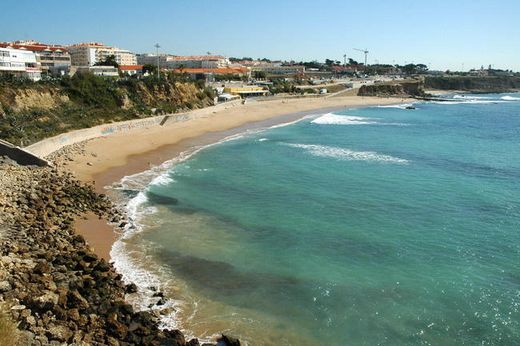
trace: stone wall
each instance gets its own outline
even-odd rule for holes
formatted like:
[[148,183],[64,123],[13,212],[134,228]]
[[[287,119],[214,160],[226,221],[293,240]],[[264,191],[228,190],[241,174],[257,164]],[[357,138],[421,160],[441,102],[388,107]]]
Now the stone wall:
[[26,165],[43,166],[49,166],[49,162],[19,147],[15,146],[8,142],[0,140],[0,156],[5,156],[16,162],[21,165],[28,166]]
[[113,135],[113,134],[131,131],[135,129],[159,126],[170,126],[176,123],[185,121],[199,117],[206,116],[210,113],[229,107],[237,106],[242,101],[238,100],[185,113],[165,115],[158,116],[101,125],[90,128],[77,130],[62,134],[42,140],[24,148],[32,153],[41,157],[45,157],[66,146],[95,138]]

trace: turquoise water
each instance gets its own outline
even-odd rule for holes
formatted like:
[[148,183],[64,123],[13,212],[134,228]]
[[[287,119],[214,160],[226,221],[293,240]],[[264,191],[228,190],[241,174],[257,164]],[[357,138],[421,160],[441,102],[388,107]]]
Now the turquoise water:
[[251,134],[207,148],[171,168],[163,179],[147,187],[145,207],[154,206],[154,212],[142,217],[148,229],[133,240],[135,244],[145,244],[146,258],[160,264],[179,286],[175,298],[185,301],[183,327],[208,336],[224,328],[251,344],[333,345],[520,345],[520,99],[518,94],[456,97],[449,103],[418,103],[415,110],[392,107],[350,109],[308,118],[293,124]]

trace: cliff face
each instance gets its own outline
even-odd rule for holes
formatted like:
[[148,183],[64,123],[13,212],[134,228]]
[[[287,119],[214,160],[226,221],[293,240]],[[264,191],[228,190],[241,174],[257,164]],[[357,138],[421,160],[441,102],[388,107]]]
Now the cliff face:
[[497,77],[493,76],[487,77],[454,76],[443,77],[425,77],[425,88],[429,89],[448,90],[457,90],[483,92],[506,92],[520,88],[520,77],[507,77],[509,76]]
[[69,98],[60,88],[49,86],[49,87],[37,85],[30,87],[0,87],[0,115],[5,114],[9,110],[16,113],[33,109],[50,110],[69,102]]
[[418,82],[403,82],[391,84],[386,83],[382,84],[364,85],[360,88],[358,92],[358,96],[376,96],[387,97],[392,96],[401,97],[420,96],[424,96],[423,86],[421,82],[417,81]]
[[26,82],[20,83],[0,82],[0,138],[22,146],[33,143],[41,139],[72,130],[89,127],[105,123],[134,119],[154,115],[171,113],[204,107],[213,104],[213,93],[202,84],[169,76],[160,80],[152,79],[135,80],[131,79],[121,81],[86,75],[78,75],[71,78],[65,78],[61,81],[33,83]]

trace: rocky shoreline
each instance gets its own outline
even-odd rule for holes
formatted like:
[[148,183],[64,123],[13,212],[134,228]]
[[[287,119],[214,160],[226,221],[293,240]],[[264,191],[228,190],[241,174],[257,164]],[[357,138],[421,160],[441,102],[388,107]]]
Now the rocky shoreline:
[[[69,173],[55,167],[30,167],[20,166],[8,159],[0,158],[0,298],[5,309],[16,324],[19,331],[12,344],[36,345],[201,345],[197,339],[187,341],[180,330],[160,330],[157,325],[161,312],[134,311],[133,307],[125,302],[125,295],[135,293],[136,287],[132,284],[126,285],[111,265],[97,256],[80,235],[75,234],[73,226],[74,218],[88,211],[124,226],[124,217],[105,195],[95,193],[92,186],[81,183]],[[240,345],[239,341],[223,335],[216,345]],[[157,291],[159,306],[162,293]]]

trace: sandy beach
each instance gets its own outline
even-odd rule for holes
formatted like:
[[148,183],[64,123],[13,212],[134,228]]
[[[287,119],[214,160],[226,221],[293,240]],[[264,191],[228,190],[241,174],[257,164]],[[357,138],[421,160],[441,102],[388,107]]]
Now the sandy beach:
[[[263,128],[296,120],[306,115],[322,113],[341,108],[396,104],[410,101],[410,99],[348,96],[338,97],[283,100],[255,102],[255,101],[218,110],[208,108],[204,116],[167,126],[158,126],[136,129],[126,132],[89,140],[84,144],[85,154],[76,154],[66,167],[81,180],[87,182],[93,182],[97,191],[103,193],[106,186],[118,181],[125,176],[141,172],[175,157],[182,152],[190,148],[211,144],[228,136],[245,131],[250,128]],[[76,219],[76,231],[83,235],[99,256],[108,260],[111,246],[117,238],[111,226],[90,214]]]

